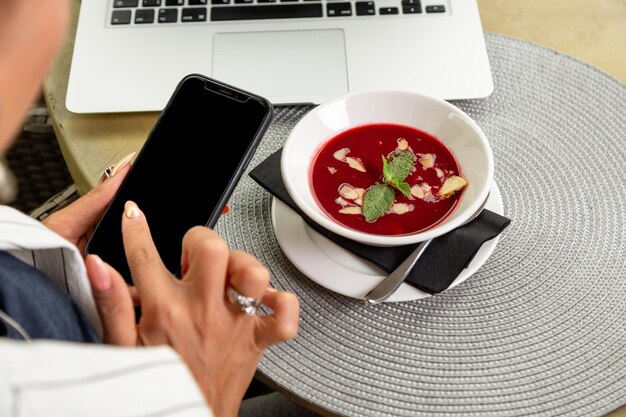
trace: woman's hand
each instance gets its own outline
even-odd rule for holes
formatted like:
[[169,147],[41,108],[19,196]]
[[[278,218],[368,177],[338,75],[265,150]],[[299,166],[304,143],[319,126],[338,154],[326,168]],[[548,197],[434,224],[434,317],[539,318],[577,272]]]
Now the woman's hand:
[[44,225],[77,246],[82,254],[92,232],[130,169],[130,162],[134,156],[134,152],[125,157],[116,164],[110,168],[108,177],[87,193],[66,207],[54,213],[42,221]]
[[[133,152],[108,169],[108,177],[101,180],[97,186],[68,206],[54,213],[42,221],[43,224],[78,247],[84,255],[86,245],[92,233],[130,169],[130,162],[137,153]],[[231,205],[227,204],[221,214],[228,213]]]
[[[299,302],[294,295],[269,288],[269,271],[250,254],[230,250],[225,242],[213,231],[205,227],[194,227],[183,238],[182,279],[175,278],[164,266],[155,247],[144,215],[134,203],[127,202],[122,222],[124,245],[136,291],[133,295],[123,279],[115,270],[94,255],[87,256],[87,268],[103,327],[105,342],[126,346],[170,345],[180,354],[197,381],[216,416],[236,416],[238,408],[258,364],[268,346],[296,337],[299,319]],[[245,314],[225,293],[229,287],[246,296],[260,300],[272,310],[271,314],[263,316]],[[140,320],[136,325],[132,298],[140,299],[142,312]]]

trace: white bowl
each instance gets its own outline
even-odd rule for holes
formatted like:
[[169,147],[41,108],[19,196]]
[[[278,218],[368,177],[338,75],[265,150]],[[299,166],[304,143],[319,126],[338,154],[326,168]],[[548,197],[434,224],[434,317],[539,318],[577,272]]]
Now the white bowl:
[[[464,224],[480,207],[487,197],[493,180],[494,168],[493,154],[487,138],[479,126],[465,113],[446,101],[416,93],[397,91],[368,91],[348,94],[317,106],[304,116],[292,130],[283,147],[281,159],[281,171],[284,183],[292,199],[303,212],[322,227],[337,234],[362,243],[377,246],[397,246],[415,243],[440,236]],[[330,218],[318,205],[312,191],[309,175],[310,164],[320,148],[328,141],[341,132],[354,127],[374,123],[391,123],[409,126],[433,135],[446,145],[454,155],[461,170],[460,174],[468,182],[454,211],[438,224],[424,231],[406,235],[381,235],[369,234],[345,227]]]

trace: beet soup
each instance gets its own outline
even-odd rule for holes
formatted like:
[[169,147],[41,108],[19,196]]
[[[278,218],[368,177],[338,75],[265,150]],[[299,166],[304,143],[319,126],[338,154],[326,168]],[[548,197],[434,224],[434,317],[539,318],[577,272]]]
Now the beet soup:
[[450,150],[437,138],[412,127],[394,124],[368,124],[343,131],[325,143],[313,158],[309,171],[309,181],[318,204],[328,216],[346,227],[365,233],[381,235],[404,235],[424,231],[439,223],[454,210],[462,194],[462,189],[467,183],[461,176],[460,168]]

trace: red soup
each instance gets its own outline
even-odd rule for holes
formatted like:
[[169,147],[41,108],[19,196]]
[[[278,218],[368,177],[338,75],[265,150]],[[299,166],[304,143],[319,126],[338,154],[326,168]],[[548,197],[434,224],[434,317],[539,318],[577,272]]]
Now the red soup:
[[387,235],[406,235],[427,230],[440,222],[453,211],[461,195],[460,190],[467,184],[461,176],[459,167],[451,151],[439,140],[433,136],[411,127],[392,124],[372,124],[352,128],[337,135],[323,145],[313,159],[309,174],[312,189],[319,205],[335,221],[349,228],[370,234]]

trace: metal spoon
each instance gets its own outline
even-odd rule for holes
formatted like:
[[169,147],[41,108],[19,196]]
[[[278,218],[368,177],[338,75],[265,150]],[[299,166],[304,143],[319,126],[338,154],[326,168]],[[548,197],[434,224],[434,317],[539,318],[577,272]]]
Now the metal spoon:
[[[432,240],[430,239],[419,243],[412,253],[393,271],[376,286],[364,296],[364,300],[371,304],[375,304],[383,301],[390,297],[404,281],[418,260]],[[467,224],[477,217],[483,210],[489,197],[489,193],[487,197],[477,211],[463,224]]]

